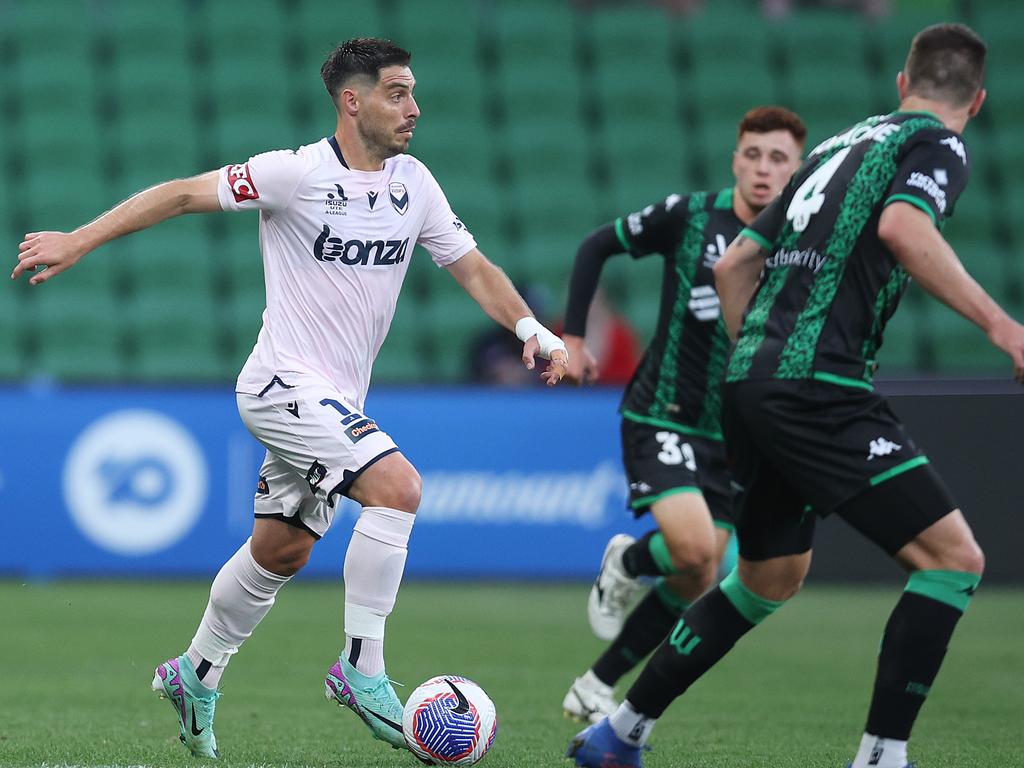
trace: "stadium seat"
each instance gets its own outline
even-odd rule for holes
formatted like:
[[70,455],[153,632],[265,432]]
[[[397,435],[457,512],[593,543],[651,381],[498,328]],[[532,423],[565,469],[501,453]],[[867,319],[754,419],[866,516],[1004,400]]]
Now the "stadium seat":
[[23,306],[34,334],[35,362],[32,373],[47,375],[66,382],[109,380],[124,376],[125,370],[121,344],[122,340],[119,304],[110,285],[85,292],[69,275],[65,280],[48,283],[41,289],[33,289]]
[[135,338],[136,358],[131,369],[144,379],[170,382],[228,380],[236,373],[218,345],[215,330],[217,326],[218,310],[209,294],[189,294],[168,291],[161,293],[142,293],[125,305],[126,318]]
[[18,294],[23,289],[9,280],[4,280],[0,290],[0,362],[0,379],[11,379],[22,375],[24,365],[21,352],[21,344],[30,325],[22,320],[22,299]]
[[109,28],[113,33],[116,55],[119,63],[130,61],[137,64],[148,63],[148,67],[164,69],[165,78],[186,81],[181,70],[175,71],[175,67],[188,63],[187,56],[190,37],[189,3],[184,0],[168,0],[158,3],[140,3],[135,0],[106,0],[105,4],[109,15]]
[[949,374],[971,376],[997,375],[1010,370],[1011,366],[1008,357],[988,343],[983,332],[971,323],[947,307],[937,305],[929,318],[929,327],[934,343],[937,363],[940,369]]

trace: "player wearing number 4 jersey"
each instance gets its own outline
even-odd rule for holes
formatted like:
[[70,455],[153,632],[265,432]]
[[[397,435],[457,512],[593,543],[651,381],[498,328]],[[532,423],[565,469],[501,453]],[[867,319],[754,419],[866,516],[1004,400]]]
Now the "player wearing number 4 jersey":
[[[622,533],[610,540],[588,603],[589,620],[597,637],[613,642],[590,669],[574,681],[563,702],[564,711],[575,718],[596,721],[616,708],[611,692],[616,682],[656,647],[685,608],[711,586],[733,525],[731,488],[720,428],[720,384],[729,345],[713,283],[712,268],[739,231],[777,196],[799,163],[806,129],[797,115],[778,107],[758,107],[748,112],[739,123],[732,167],[736,185],[719,191],[677,195],[599,228],[580,245],[572,276],[564,334],[571,357],[568,378],[587,382],[596,378],[595,361],[584,344],[587,314],[604,262],[614,254],[627,252],[636,260],[657,252],[664,260],[659,320],[654,337],[625,392],[621,408],[623,457],[630,486],[630,507],[638,517],[650,512],[658,527],[637,541]],[[639,589],[639,576],[656,577],[657,583],[626,617],[631,596]]]
[[538,353],[552,362],[540,375],[550,386],[558,383],[567,365],[564,344],[536,321],[505,275],[482,255],[426,167],[405,153],[419,117],[409,53],[387,40],[353,39],[337,47],[320,70],[338,115],[334,135],[296,150],[269,152],[191,179],[168,182],[140,193],[73,233],[30,233],[25,237],[13,276],[42,267],[29,281],[35,286],[75,264],[81,257],[103,243],[181,213],[258,209],[260,244],[266,276],[267,304],[258,340],[236,383],[238,409],[248,429],[267,449],[256,492],[254,532],[216,576],[204,616],[187,652],[158,666],[152,687],[174,705],[182,741],[195,756],[217,757],[213,720],[219,680],[229,660],[272,606],[279,590],[306,562],[315,543],[330,527],[341,496],[363,505],[345,557],[345,648],[325,677],[327,697],[356,711],[377,738],[403,749],[402,707],[386,674],[383,653],[385,621],[395,604],[420,491],[420,477],[386,432],[363,410],[373,362],[387,332],[415,244],[423,245],[437,265],[445,268],[487,313],[522,339],[524,364],[531,369]]
[[851,768],[906,768],[908,736],[941,665],[951,635],[980,581],[984,559],[957,504],[883,399],[872,391],[871,376],[886,322],[895,310],[909,276],[986,331],[990,340],[1012,358],[1016,378],[1024,384],[1024,327],[1007,316],[967,273],[938,231],[966,184],[969,160],[960,132],[982,106],[985,44],[963,25],[935,25],[917,34],[898,82],[901,111],[863,121],[817,146],[785,191],[728,250],[714,270],[726,324],[739,338],[728,363],[723,398],[723,424],[727,451],[740,487],[737,527],[740,549],[739,568],[687,610],[611,717],[579,735],[574,743],[580,766],[638,765],[652,727],[667,706],[730,650],[736,642],[797,592],[808,570],[816,517],[835,513],[894,557],[911,575],[884,631],[866,727]]

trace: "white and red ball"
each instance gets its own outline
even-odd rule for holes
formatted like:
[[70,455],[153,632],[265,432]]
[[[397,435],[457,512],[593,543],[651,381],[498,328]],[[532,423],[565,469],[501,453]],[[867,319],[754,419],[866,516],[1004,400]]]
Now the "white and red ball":
[[494,704],[480,686],[468,679],[457,675],[435,677],[418,686],[410,695],[404,707],[403,720],[404,737],[411,751],[427,764],[469,766],[479,762],[493,745],[497,731],[497,718]]

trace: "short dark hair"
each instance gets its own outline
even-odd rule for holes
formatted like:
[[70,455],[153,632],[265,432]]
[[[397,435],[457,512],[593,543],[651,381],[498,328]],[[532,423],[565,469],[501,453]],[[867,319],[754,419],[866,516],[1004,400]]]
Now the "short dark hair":
[[746,132],[765,133],[780,130],[785,130],[790,132],[796,142],[802,147],[805,142],[807,134],[807,128],[799,116],[795,113],[783,107],[775,106],[760,106],[752,109],[744,115],[738,126],[737,139]]
[[376,81],[379,77],[380,69],[392,66],[408,66],[411,59],[411,54],[390,40],[378,38],[354,38],[341,43],[330,53],[321,68],[321,76],[325,86],[332,99],[336,102],[341,91],[351,77],[361,75]]
[[909,94],[944,102],[959,107],[969,104],[983,86],[987,48],[981,38],[970,28],[961,24],[944,23],[927,27],[914,37],[904,68],[905,75],[909,81]]

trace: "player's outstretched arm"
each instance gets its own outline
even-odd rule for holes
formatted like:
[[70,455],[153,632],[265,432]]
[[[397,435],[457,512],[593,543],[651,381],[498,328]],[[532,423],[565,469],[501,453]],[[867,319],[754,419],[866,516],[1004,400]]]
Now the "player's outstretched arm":
[[534,359],[537,354],[551,361],[540,377],[550,386],[556,385],[566,373],[568,356],[565,345],[559,337],[549,331],[534,318],[531,311],[505,273],[489,261],[478,249],[474,248],[446,268],[463,288],[491,318],[506,328],[515,332],[524,344],[523,361],[527,368],[532,370],[535,365]]
[[76,264],[83,256],[103,244],[124,235],[150,227],[168,218],[187,213],[221,211],[217,193],[218,171],[212,171],[192,178],[169,181],[141,191],[91,222],[69,233],[57,232],[28,232],[19,247],[18,262],[10,278],[17,279],[23,271],[36,272],[29,281],[33,286],[42,283]]
[[722,257],[713,267],[715,286],[721,304],[722,314],[730,338],[735,342],[741,326],[743,314],[757,288],[764,265],[766,250],[754,240],[741,235],[731,243]]
[[571,383],[578,384],[594,383],[599,377],[597,361],[585,344],[587,317],[596,292],[604,264],[611,256],[624,253],[624,247],[617,237],[614,224],[607,224],[594,231],[583,240],[577,251],[570,279],[563,334],[569,355],[568,369],[565,379]]
[[903,202],[893,202],[884,209],[879,222],[879,237],[909,274],[927,291],[985,331],[992,343],[1011,357],[1014,367],[1014,378],[1024,384],[1024,326],[1012,319],[968,273],[955,253],[935,227],[929,215],[913,205]]

